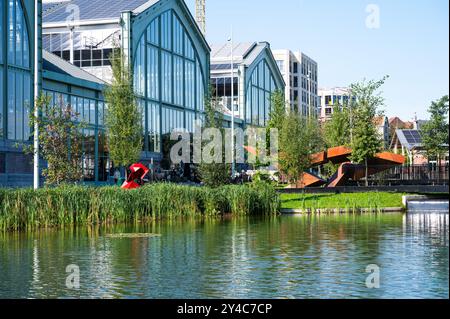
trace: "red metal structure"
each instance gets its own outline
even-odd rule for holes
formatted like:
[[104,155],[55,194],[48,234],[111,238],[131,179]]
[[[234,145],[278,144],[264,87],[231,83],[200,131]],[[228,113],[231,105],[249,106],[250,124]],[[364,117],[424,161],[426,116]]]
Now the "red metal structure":
[[[353,149],[343,146],[331,148],[326,151],[311,155],[313,168],[330,162],[334,164],[340,164],[337,172],[327,181],[311,173],[305,172],[297,185],[291,185],[290,187],[300,188],[325,186],[330,187],[344,186],[350,180],[357,181],[365,177],[365,166],[357,164],[351,163],[350,159]],[[404,156],[388,152],[383,152],[377,154],[368,160],[368,174],[371,175],[384,171],[398,165],[403,165],[406,160]]]
[[127,179],[121,187],[123,189],[135,189],[141,187],[143,184],[143,180],[149,171],[149,170],[145,165],[141,164],[137,163],[139,164],[134,164],[130,166],[130,172]]

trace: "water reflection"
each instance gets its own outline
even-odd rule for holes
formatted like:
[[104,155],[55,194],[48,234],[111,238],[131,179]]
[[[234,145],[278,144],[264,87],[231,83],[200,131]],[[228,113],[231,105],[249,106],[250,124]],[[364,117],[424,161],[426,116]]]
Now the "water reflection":
[[[448,213],[426,214],[346,215],[289,216],[274,218],[246,218],[219,220],[158,222],[150,224],[108,227],[91,227],[0,235],[0,297],[27,298],[436,298],[448,298]],[[65,288],[65,267],[70,264],[79,265],[81,274],[79,291]],[[366,267],[370,264],[377,264],[381,270],[381,288],[372,290],[365,287]],[[105,234],[127,232],[159,233],[161,237],[149,238],[106,238]]]
[[408,209],[410,213],[417,213],[432,212],[439,213],[448,212],[449,210],[449,201],[447,200],[428,200],[424,201],[410,201],[408,204]]

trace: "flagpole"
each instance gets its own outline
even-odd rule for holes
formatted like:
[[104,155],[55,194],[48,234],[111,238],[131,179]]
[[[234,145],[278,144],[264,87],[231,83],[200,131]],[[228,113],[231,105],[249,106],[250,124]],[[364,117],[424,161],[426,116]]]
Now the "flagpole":
[[35,0],[35,23],[34,27],[35,31],[34,52],[34,120],[34,133],[33,137],[34,158],[33,162],[34,166],[33,183],[34,189],[39,189],[39,126],[37,120],[39,116],[38,102],[39,94],[39,0]]
[[234,128],[235,128],[234,117],[235,112],[234,111],[234,64],[233,31],[233,26],[231,29],[230,45],[231,65],[231,161],[232,159],[231,166],[231,175],[233,179],[235,175],[235,148],[234,133],[235,135]]

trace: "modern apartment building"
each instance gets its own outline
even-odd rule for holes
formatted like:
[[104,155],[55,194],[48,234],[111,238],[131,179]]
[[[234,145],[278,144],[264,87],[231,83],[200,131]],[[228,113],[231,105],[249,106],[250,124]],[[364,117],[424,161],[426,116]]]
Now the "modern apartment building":
[[294,52],[285,49],[283,50],[273,50],[273,54],[276,60],[281,73],[286,84],[285,91],[285,96],[292,111],[297,111],[303,115],[307,116],[311,115],[317,117],[319,108],[318,89],[318,63],[302,52]]
[[333,113],[333,107],[336,105],[344,106],[342,105],[348,105],[350,94],[350,89],[345,87],[335,87],[333,88],[321,88],[318,90],[319,102],[320,100],[319,109],[319,120],[322,122],[326,121],[330,119]]

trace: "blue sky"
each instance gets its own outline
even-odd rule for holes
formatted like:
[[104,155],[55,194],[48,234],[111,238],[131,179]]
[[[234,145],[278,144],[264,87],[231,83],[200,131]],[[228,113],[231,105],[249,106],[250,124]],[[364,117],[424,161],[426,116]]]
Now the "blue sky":
[[[427,109],[431,101],[449,93],[449,0],[443,0],[307,0],[207,0],[207,40],[211,43],[221,43],[226,41],[233,24],[235,41],[269,41],[273,49],[282,49],[301,50],[319,63],[319,87],[344,86],[363,79],[378,79],[387,74],[391,77],[382,89],[386,100],[385,112],[389,116],[399,116],[405,120],[410,120],[416,111],[419,118],[428,118]],[[365,10],[368,4],[376,4],[380,11],[380,28],[370,29],[366,27],[366,20],[369,14]],[[193,12],[195,0],[185,0]]]

